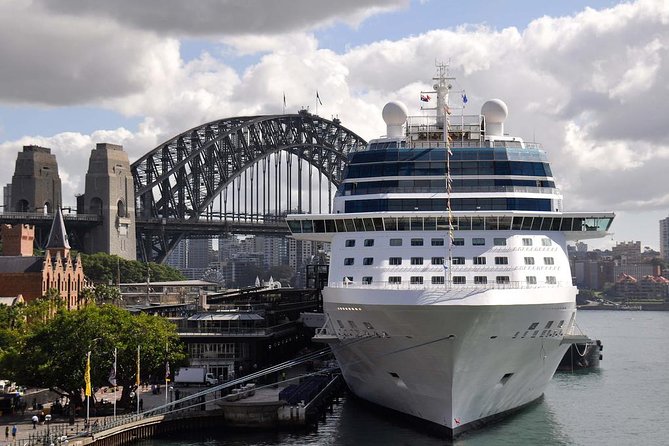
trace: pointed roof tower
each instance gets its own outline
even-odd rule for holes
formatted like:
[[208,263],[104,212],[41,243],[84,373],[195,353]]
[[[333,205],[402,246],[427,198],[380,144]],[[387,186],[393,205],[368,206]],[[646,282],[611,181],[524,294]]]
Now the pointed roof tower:
[[51,255],[56,255],[57,252],[60,252],[61,256],[65,258],[69,255],[70,247],[66,230],[62,213],[60,207],[57,207],[47,243],[45,249],[51,251]]

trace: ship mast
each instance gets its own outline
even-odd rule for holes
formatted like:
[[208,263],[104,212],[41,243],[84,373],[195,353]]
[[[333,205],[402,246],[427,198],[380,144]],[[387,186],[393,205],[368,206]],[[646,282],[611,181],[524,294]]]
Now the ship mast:
[[452,155],[451,147],[450,126],[450,116],[451,112],[448,104],[449,92],[452,87],[450,81],[454,79],[448,75],[448,64],[437,63],[438,73],[438,77],[433,78],[436,82],[433,87],[437,95],[437,104],[436,108],[437,114],[437,127],[443,128],[443,137],[446,147],[446,160],[445,179],[447,194],[448,230],[449,235],[448,239],[448,259],[445,282],[448,289],[452,284],[452,254],[454,238],[454,234],[453,217],[451,204],[452,182],[450,164],[450,159]]

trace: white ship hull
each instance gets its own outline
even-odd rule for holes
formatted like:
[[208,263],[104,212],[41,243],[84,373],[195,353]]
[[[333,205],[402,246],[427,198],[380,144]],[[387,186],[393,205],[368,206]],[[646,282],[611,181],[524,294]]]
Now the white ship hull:
[[[424,304],[435,299],[435,290],[422,292],[337,288],[327,288],[324,292],[325,310],[341,342],[332,346],[350,390],[361,398],[388,408],[443,426],[454,436],[482,422],[528,404],[541,396],[568,346],[560,343],[572,322],[575,309],[573,298],[574,287],[545,289],[490,290],[452,296],[457,299],[441,300],[434,304]],[[448,297],[445,289],[436,293]],[[399,300],[415,304],[400,305]]]

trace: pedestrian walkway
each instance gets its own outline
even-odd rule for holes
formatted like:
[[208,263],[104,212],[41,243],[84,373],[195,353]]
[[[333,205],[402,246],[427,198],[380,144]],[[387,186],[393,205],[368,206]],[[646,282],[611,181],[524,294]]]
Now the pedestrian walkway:
[[[52,416],[50,421],[39,422],[33,427],[32,417],[41,415],[42,409],[34,410],[29,406],[23,414],[5,415],[0,417],[1,434],[0,446],[17,444],[22,446],[33,435],[46,436],[50,434],[52,438],[65,435],[70,437],[78,432],[85,430],[85,417],[77,417],[74,424],[70,425],[66,416]],[[153,395],[150,387],[141,388],[139,394],[145,410],[165,405],[165,388],[163,384],[160,394]],[[113,403],[114,392],[104,388],[96,393],[95,397],[98,402],[104,400]],[[90,416],[91,424],[111,418],[111,416]],[[116,397],[120,399],[122,390],[119,386]],[[16,437],[12,436],[12,429],[16,425]],[[4,436],[6,428],[9,428],[9,436]],[[193,393],[198,390],[194,388],[188,392]]]

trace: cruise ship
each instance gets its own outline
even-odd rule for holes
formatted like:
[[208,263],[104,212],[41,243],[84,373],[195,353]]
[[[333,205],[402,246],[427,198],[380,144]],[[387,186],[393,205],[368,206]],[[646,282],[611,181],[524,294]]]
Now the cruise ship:
[[420,95],[426,106],[410,117],[404,104],[390,101],[382,110],[388,135],[371,141],[364,149],[348,154],[348,165],[334,200],[332,214],[289,215],[288,224],[294,238],[330,242],[331,250],[328,285],[323,291],[326,325],[316,337],[330,343],[350,390],[360,398],[437,425],[452,437],[513,412],[540,398],[565,352],[576,315],[575,296],[567,253],[567,242],[606,236],[615,214],[611,212],[565,212],[545,151],[536,143],[505,133],[504,122],[509,110],[503,101],[493,98],[482,105],[480,114],[465,115],[466,93],[454,89],[446,66],[438,66],[433,90]]

